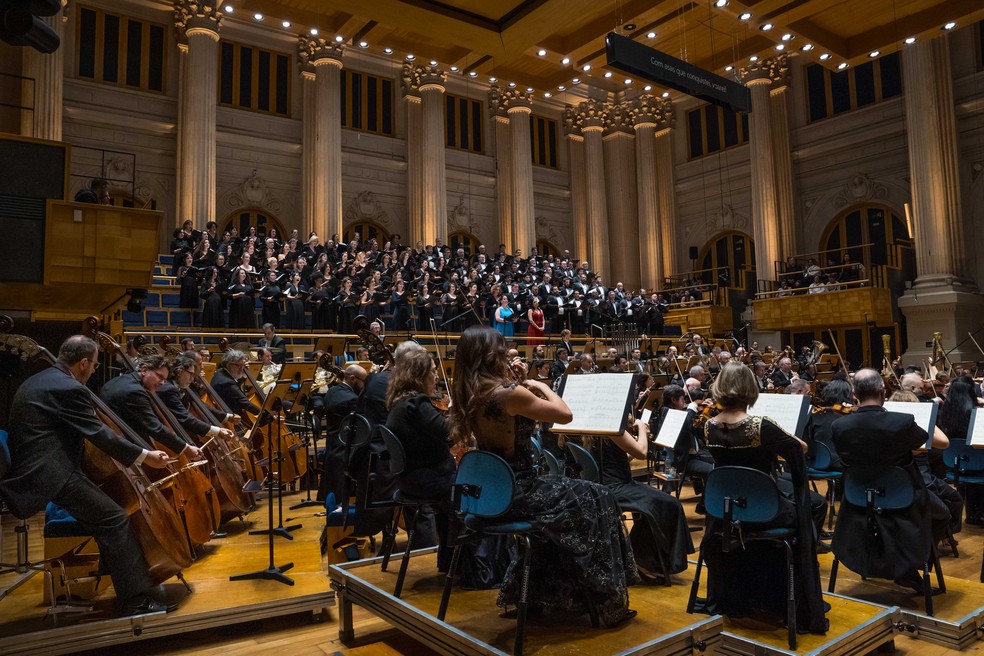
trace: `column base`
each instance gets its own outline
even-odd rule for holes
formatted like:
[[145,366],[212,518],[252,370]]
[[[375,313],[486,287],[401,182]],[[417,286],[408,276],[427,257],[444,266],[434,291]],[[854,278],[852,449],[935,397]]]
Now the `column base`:
[[[921,365],[932,356],[933,332],[941,332],[944,352],[950,351],[948,357],[951,362],[984,360],[984,355],[967,335],[984,326],[984,295],[972,287],[945,283],[936,285],[925,284],[921,281],[898,299],[898,306],[906,318],[908,347],[902,358],[903,365]],[[984,346],[984,331],[974,338]],[[938,369],[945,370],[945,365],[937,364]]]

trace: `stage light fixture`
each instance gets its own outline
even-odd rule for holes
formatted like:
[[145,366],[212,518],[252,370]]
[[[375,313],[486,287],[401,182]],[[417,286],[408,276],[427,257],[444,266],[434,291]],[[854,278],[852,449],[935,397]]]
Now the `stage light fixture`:
[[752,16],[753,15],[749,12],[743,12],[739,17],[740,20],[745,21],[749,20]]
[[765,23],[759,28],[763,31],[768,31],[772,29],[773,29],[774,25],[771,23]]
[[916,37],[910,36],[905,39],[904,42],[906,45],[910,45],[916,42]]
[[538,56],[542,57],[546,55],[547,53],[548,52],[544,49],[541,49],[537,51]]

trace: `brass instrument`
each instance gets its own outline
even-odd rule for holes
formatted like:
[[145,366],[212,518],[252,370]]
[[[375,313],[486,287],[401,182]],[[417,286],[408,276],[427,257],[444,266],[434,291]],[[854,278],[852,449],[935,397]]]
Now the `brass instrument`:
[[807,364],[817,364],[820,358],[825,352],[829,350],[829,347],[820,340],[813,340],[811,344],[811,354]]
[[901,382],[892,364],[891,353],[891,335],[885,334],[881,336],[883,344],[883,367],[882,376],[887,380],[893,380],[899,390],[901,387]]

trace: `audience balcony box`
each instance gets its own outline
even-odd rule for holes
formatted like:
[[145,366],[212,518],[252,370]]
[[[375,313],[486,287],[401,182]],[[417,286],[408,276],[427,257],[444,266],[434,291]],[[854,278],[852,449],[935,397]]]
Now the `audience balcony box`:
[[712,334],[721,335],[733,328],[733,308],[729,306],[717,305],[704,305],[700,306],[675,308],[667,312],[664,317],[664,323],[669,326],[676,325],[681,326],[681,332],[687,332],[696,326],[708,328]]
[[850,289],[816,294],[804,294],[755,300],[752,303],[757,330],[770,331],[809,329],[819,326],[860,325],[871,323],[878,325],[889,325],[893,323],[891,290],[880,287],[859,287]]

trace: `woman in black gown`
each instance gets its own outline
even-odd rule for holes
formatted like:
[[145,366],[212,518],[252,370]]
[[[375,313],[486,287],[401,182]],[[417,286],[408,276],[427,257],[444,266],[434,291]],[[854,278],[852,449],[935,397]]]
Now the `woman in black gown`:
[[[723,366],[712,387],[714,401],[724,409],[704,424],[706,441],[716,466],[741,466],[757,469],[771,476],[776,482],[782,497],[775,525],[794,527],[797,531],[794,559],[798,629],[805,632],[825,633],[828,628],[819,577],[814,519],[811,509],[811,495],[806,474],[805,456],[807,445],[796,437],[787,433],[769,418],[749,416],[746,409],[758,399],[758,387],[753,371],[738,363],[730,363]],[[755,615],[783,618],[786,612],[786,571],[784,550],[771,543],[758,541],[724,550],[720,537],[712,537],[702,542],[702,552],[708,567],[706,611],[736,617]],[[776,470],[777,457],[783,458],[789,477],[779,476]],[[708,530],[716,527],[718,521],[708,518]]]
[[337,331],[341,334],[353,334],[353,325],[357,312],[360,296],[352,290],[352,278],[346,277],[343,281],[335,301],[338,308],[338,318]]
[[180,283],[180,290],[179,307],[187,309],[198,310],[200,302],[197,273],[193,266],[193,255],[189,252],[181,256],[182,263],[177,272],[177,277]]
[[287,285],[285,290],[287,311],[287,328],[292,330],[303,331],[305,328],[305,316],[304,299],[307,294],[307,288],[301,284],[301,274],[298,272],[294,272],[291,277],[291,282]]
[[413,328],[410,324],[410,316],[408,299],[406,294],[404,280],[397,280],[391,293],[391,311],[394,318],[394,324],[395,330],[399,332],[412,330]]
[[324,285],[324,277],[320,272],[316,272],[312,278],[313,284],[308,301],[311,307],[312,325],[312,331],[315,332],[330,330],[330,324],[329,313],[332,307],[330,302],[328,289]]
[[[532,522],[540,532],[533,545],[529,600],[542,608],[570,612],[587,590],[605,626],[615,627],[631,619],[636,613],[628,609],[628,585],[639,580],[632,552],[622,532],[614,496],[604,485],[557,476],[534,476],[531,439],[536,421],[567,423],[573,418],[570,410],[560,397],[541,382],[525,378],[526,368],[518,357],[509,363],[505,341],[496,330],[474,325],[463,333],[456,350],[456,373],[452,385],[451,423],[454,442],[468,445],[474,438],[479,448],[501,455],[515,471],[518,491],[508,516]],[[498,605],[513,603],[519,598],[519,561],[511,562],[500,589]]]
[[277,271],[270,269],[266,275],[266,283],[263,288],[260,296],[262,304],[262,318],[264,324],[270,323],[276,328],[280,329],[282,292],[277,279]]
[[206,279],[201,288],[201,297],[204,301],[201,324],[203,328],[225,328],[224,311],[224,302],[218,268],[212,267],[207,270]]
[[255,318],[254,289],[248,278],[246,270],[241,267],[234,272],[234,282],[228,289],[228,294],[230,298],[230,327],[236,329],[255,329],[256,325]]

